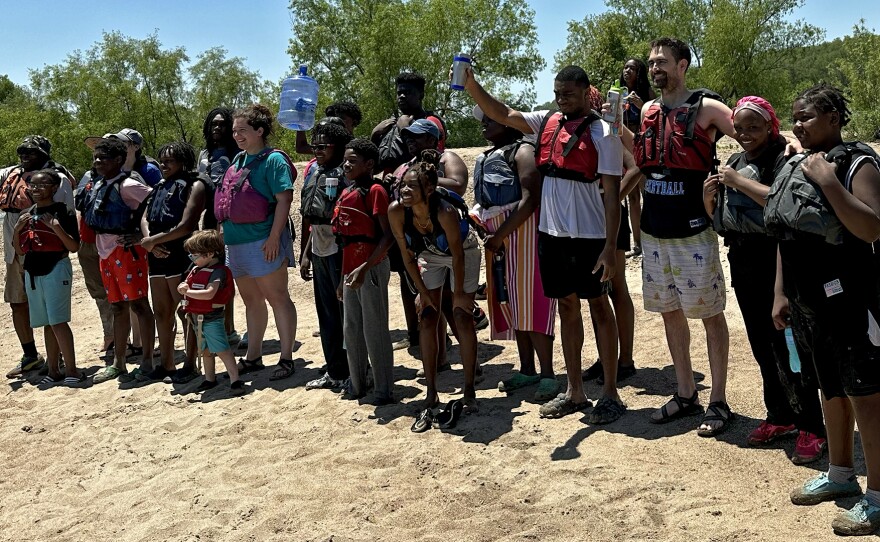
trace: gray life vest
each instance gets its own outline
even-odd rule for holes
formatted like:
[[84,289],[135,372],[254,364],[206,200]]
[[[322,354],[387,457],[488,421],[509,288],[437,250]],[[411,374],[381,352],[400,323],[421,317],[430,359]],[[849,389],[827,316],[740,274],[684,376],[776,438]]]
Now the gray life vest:
[[[719,185],[716,208],[713,217],[713,227],[722,236],[730,233],[749,234],[753,233],[766,234],[763,207],[745,193],[728,186]],[[734,168],[741,176],[768,186],[772,185],[774,180],[774,172],[780,169],[787,160],[782,154],[783,147],[780,145],[767,151],[778,151],[775,162],[765,164],[763,174],[757,163],[748,161],[744,152],[734,155],[728,163],[729,167]]]
[[[788,161],[771,186],[764,212],[764,219],[767,233],[783,240],[819,238],[832,245],[843,244],[845,228],[837,216],[821,189],[802,172],[802,163],[809,154],[797,154]],[[847,191],[851,191],[852,177],[860,166],[870,161],[880,169],[880,162],[876,153],[866,145],[857,142],[840,144],[826,154],[826,159],[837,164],[837,177]]]

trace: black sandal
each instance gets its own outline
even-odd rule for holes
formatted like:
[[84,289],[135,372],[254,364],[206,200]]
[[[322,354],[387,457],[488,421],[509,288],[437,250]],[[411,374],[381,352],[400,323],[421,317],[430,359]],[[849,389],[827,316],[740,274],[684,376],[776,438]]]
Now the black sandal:
[[244,358],[239,358],[238,363],[239,374],[242,375],[250,373],[264,369],[265,365],[263,364],[262,357],[259,357],[253,360],[248,360]]
[[435,417],[435,421],[437,422],[440,429],[451,429],[455,427],[463,411],[464,406],[462,400],[450,400],[446,407],[440,410]]
[[415,433],[421,433],[431,429],[434,420],[431,408],[427,408],[421,411],[411,427],[411,431]]
[[295,368],[293,360],[285,359],[280,359],[275,369],[269,379],[271,381],[275,381],[287,378],[293,375],[295,371]]
[[703,418],[701,424],[707,422],[718,421],[722,422],[720,426],[715,429],[698,429],[697,434],[702,437],[714,437],[719,435],[725,431],[730,423],[735,419],[735,415],[731,410],[728,404],[723,401],[715,401],[708,404],[707,413]]
[[[680,418],[704,412],[703,408],[698,402],[698,394],[695,390],[693,394],[690,398],[683,398],[676,392],[670,401],[663,405],[660,410],[662,418],[658,419],[650,418],[651,423],[658,424],[665,424]],[[674,402],[679,408],[676,412],[669,414],[667,407],[670,402]]]

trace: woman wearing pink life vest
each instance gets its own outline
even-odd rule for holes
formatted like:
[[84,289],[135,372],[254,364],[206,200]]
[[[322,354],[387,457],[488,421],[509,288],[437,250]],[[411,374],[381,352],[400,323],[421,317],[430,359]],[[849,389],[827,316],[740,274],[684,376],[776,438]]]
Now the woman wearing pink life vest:
[[274,130],[274,117],[269,109],[258,103],[235,111],[233,115],[233,137],[242,151],[233,160],[215,197],[215,214],[220,224],[227,252],[226,259],[246,307],[247,328],[249,337],[247,354],[238,361],[241,374],[263,369],[262,344],[268,321],[267,301],[272,308],[280,342],[278,369],[288,375],[293,373],[293,347],[296,331],[296,310],[287,288],[287,269],[294,265],[289,214],[296,171],[286,154],[269,146],[268,141]]

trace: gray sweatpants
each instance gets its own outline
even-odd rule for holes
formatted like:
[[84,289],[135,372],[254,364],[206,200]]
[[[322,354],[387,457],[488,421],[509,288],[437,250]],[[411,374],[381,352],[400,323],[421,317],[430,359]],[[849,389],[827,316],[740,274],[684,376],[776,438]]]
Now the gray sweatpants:
[[362,394],[366,392],[368,358],[372,367],[375,397],[380,398],[392,398],[393,380],[393,353],[389,330],[388,284],[390,277],[390,263],[386,257],[382,262],[369,270],[362,286],[357,290],[343,285],[344,326],[344,335],[353,394]]

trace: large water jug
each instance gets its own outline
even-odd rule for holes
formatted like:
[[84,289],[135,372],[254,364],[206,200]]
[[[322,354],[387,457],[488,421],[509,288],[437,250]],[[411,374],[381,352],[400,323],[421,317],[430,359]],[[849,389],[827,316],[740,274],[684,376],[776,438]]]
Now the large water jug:
[[300,65],[298,75],[288,77],[283,81],[280,98],[280,106],[277,118],[280,125],[291,130],[304,131],[310,130],[313,126],[315,121],[315,112],[318,100],[319,87],[317,82],[307,75],[307,65]]

